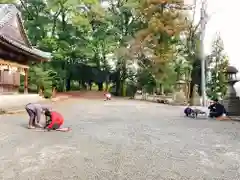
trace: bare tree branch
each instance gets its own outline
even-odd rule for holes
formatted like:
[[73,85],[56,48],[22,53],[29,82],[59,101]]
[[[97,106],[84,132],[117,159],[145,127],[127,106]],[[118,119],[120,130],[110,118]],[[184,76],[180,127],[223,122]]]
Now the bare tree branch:
[[196,8],[197,0],[194,0],[194,4],[193,5],[194,7],[192,20],[191,25],[195,24],[194,23],[196,12]]
[[32,19],[34,19],[34,17],[32,13],[30,13],[30,12],[25,4],[26,2],[23,1],[25,0],[20,0],[20,2],[22,6],[27,12],[29,16],[31,16]]

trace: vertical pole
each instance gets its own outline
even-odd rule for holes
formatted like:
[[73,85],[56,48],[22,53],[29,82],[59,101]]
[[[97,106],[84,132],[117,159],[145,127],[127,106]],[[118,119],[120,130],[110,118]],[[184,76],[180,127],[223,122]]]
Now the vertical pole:
[[27,94],[28,94],[28,69],[26,68],[24,68],[24,74],[25,72],[24,81],[24,93]]
[[200,45],[200,51],[201,67],[201,84],[202,100],[202,106],[206,106],[206,83],[205,70],[206,72],[205,68],[205,64],[204,47],[204,41],[205,31],[206,21],[205,17],[206,17],[205,5],[206,5],[204,1],[202,2],[201,13],[201,33],[200,42],[201,40]]

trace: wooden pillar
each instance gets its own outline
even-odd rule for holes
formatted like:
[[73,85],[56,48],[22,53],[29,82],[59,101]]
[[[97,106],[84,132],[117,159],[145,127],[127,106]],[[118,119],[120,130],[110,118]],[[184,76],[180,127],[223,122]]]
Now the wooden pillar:
[[24,74],[25,72],[24,81],[24,93],[27,94],[28,94],[28,68],[24,68]]

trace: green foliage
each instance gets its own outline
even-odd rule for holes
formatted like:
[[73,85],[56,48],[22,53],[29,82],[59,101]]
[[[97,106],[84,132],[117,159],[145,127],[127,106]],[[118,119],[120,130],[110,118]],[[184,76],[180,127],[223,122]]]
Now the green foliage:
[[29,83],[36,86],[40,89],[51,89],[52,87],[52,80],[54,80],[50,76],[51,71],[49,70],[45,70],[39,65],[35,66],[34,66],[30,69],[29,74]]
[[[182,21],[183,17],[182,11],[174,10],[169,11],[165,6],[162,14],[155,9],[152,13],[154,1],[139,1],[132,0],[128,1],[117,0],[116,2],[109,2],[109,8],[103,8],[99,2],[95,0],[33,0],[31,1],[21,1],[19,7],[22,13],[26,30],[30,40],[34,46],[42,50],[53,53],[51,62],[47,62],[39,65],[34,65],[30,68],[29,79],[29,87],[35,90],[44,89],[46,93],[55,86],[58,91],[66,91],[66,80],[76,81],[90,74],[82,74],[76,70],[80,63],[97,67],[102,70],[114,70],[118,71],[120,75],[116,80],[116,90],[123,95],[131,87],[135,92],[135,87],[143,88],[152,93],[158,81],[169,90],[176,81],[176,74],[182,73],[182,71],[174,71],[174,58],[176,50],[175,46],[179,41],[179,33],[184,29],[185,25]],[[131,47],[133,41],[140,42],[139,40],[143,40],[139,43],[148,49],[140,52]],[[132,64],[137,61],[143,64],[137,73],[132,73]],[[153,59],[145,56],[149,53],[157,58]],[[166,21],[167,26],[162,25]],[[126,82],[132,82],[130,86]],[[145,35],[140,33],[144,30]],[[159,1],[158,5],[163,3]],[[181,0],[180,6],[183,5]],[[158,6],[155,3],[154,7]]]
[[209,71],[210,76],[207,78],[209,79],[207,83],[207,94],[209,98],[221,98],[225,95],[227,88],[225,72],[228,65],[228,58],[224,51],[224,47],[223,42],[220,36],[216,36],[218,37],[214,40],[212,47],[212,52],[210,56],[208,58],[208,66],[210,67]]
[[0,4],[5,4],[8,3],[6,4],[16,3],[16,0],[0,0]]
[[52,97],[52,91],[48,89],[49,90],[45,90],[44,93],[44,98],[48,99]]
[[142,23],[144,24],[140,30],[136,34],[136,46],[140,53],[146,53],[147,50],[149,55],[150,53],[151,69],[152,73],[154,74],[156,78],[160,80],[164,75],[164,71],[165,67],[167,67],[169,62],[171,62],[174,51],[174,47],[175,41],[172,41],[179,36],[179,34],[185,30],[185,25],[184,14],[176,8],[171,8],[169,9],[168,5],[178,5],[180,9],[185,1],[180,0],[176,1],[166,0],[162,1],[148,0],[142,0],[139,6],[140,15],[144,20]]
[[177,80],[182,80],[189,79],[189,77],[187,77],[191,74],[189,73],[191,68],[190,65],[190,63],[186,60],[187,59],[183,57],[179,55],[178,55],[173,63],[174,72],[176,73],[176,80],[179,81]]
[[29,73],[29,88],[30,92],[39,92],[41,89],[44,93],[44,97],[46,98],[50,98],[52,94],[52,89],[54,81],[54,77],[56,77],[52,75],[52,72],[53,71],[44,69],[42,65],[36,65],[32,67],[31,66]]
[[171,63],[169,65],[168,63],[168,67],[167,65],[164,70],[164,74],[162,76],[161,80],[158,81],[158,83],[159,83],[163,86],[164,90],[166,90],[171,91],[171,90],[175,85],[178,80],[179,80],[178,77],[178,73],[177,73],[174,65],[176,64]]
[[221,98],[225,95],[226,91],[226,83],[224,82],[225,80],[224,74],[219,74],[215,71],[212,71],[211,78],[211,79],[212,80],[208,81],[207,85],[208,89],[207,87],[207,93],[208,97],[212,99]]
[[126,82],[126,96],[133,97],[134,97],[134,96],[137,91],[137,86],[136,82],[135,82],[131,80],[130,80]]
[[156,81],[154,77],[148,69],[142,69],[138,71],[137,76],[137,85],[138,89],[142,89],[149,93],[152,93],[154,89],[156,86]]

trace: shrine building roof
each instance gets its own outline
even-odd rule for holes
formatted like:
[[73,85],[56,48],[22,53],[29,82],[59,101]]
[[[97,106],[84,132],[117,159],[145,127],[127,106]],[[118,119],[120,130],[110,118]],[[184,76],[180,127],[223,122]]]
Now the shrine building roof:
[[43,61],[48,61],[51,57],[51,53],[45,52],[40,50],[33,47],[30,41],[27,36],[25,29],[24,29],[22,17],[20,12],[16,7],[15,5],[11,4],[0,4],[0,44],[9,48],[26,55],[26,56],[31,57],[36,60]]

